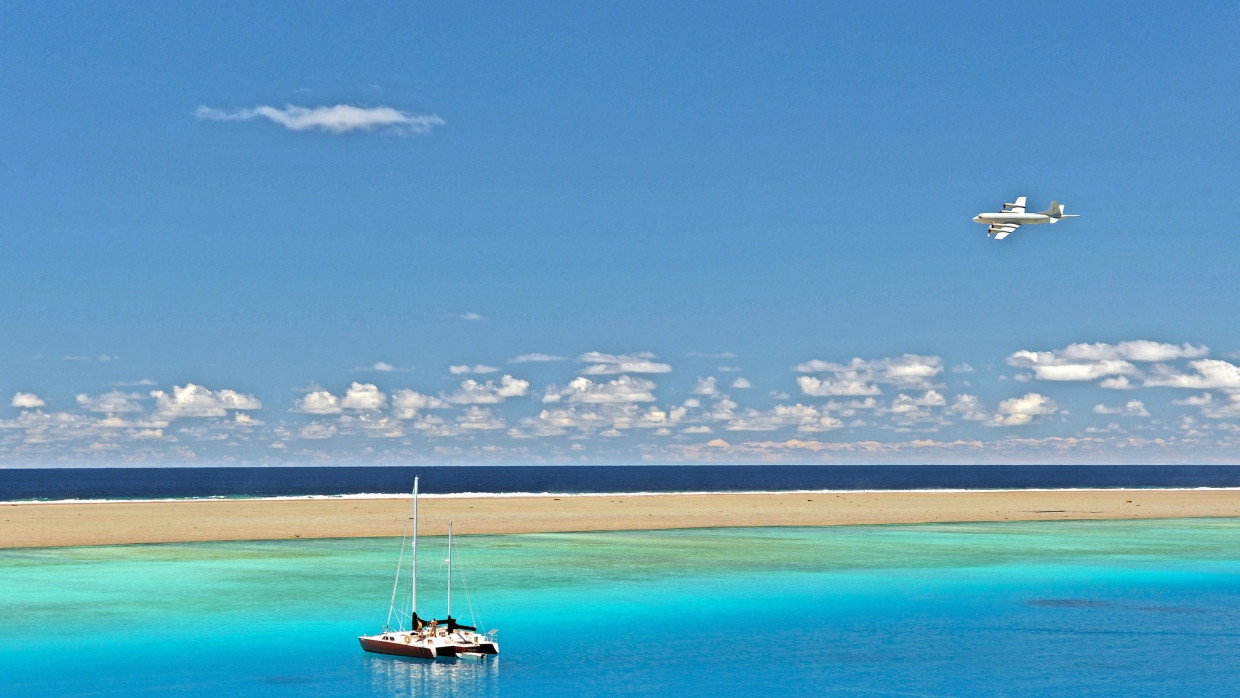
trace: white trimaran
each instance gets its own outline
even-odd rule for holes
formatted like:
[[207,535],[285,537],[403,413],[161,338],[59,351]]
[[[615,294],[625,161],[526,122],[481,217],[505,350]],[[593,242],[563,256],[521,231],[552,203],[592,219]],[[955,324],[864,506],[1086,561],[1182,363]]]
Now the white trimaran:
[[[415,477],[412,500],[412,561],[411,566],[410,627],[405,630],[401,613],[396,608],[396,599],[403,560],[399,560],[387,621],[380,634],[359,636],[359,641],[364,651],[387,654],[430,659],[442,657],[457,657],[480,658],[498,654],[498,644],[494,637],[494,630],[485,634],[478,632],[476,627],[461,625],[451,614],[452,570],[452,525],[449,521],[447,562],[448,570],[447,607],[446,618],[425,620],[417,615],[417,602],[418,478]],[[392,630],[391,625],[394,614],[398,627]],[[404,539],[401,547],[403,559]]]

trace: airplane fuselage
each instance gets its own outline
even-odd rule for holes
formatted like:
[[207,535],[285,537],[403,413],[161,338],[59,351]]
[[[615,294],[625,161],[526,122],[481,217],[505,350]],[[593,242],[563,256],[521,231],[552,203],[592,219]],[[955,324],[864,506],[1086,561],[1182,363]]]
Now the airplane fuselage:
[[1037,213],[993,212],[979,213],[973,220],[975,223],[996,224],[1031,225],[1056,222],[1055,219],[1048,215]]

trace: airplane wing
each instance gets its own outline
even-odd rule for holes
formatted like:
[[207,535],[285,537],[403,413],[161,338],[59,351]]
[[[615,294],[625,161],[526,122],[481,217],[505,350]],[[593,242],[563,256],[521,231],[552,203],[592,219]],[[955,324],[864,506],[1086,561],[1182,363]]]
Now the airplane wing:
[[991,224],[988,229],[988,235],[992,236],[997,240],[1002,240],[1016,230],[1020,226],[1016,224]]
[[1026,209],[1026,203],[1027,197],[1021,196],[1023,197],[1018,197],[1014,203],[1004,203],[1001,211],[1005,212],[1024,213]]

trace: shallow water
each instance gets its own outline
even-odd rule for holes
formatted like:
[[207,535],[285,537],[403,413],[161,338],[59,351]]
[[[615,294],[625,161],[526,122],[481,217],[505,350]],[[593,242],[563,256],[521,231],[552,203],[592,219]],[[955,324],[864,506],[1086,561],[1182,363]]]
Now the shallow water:
[[[485,663],[402,660],[362,653],[355,636],[379,630],[385,620],[398,547],[394,539],[175,544],[0,551],[0,693],[7,695],[108,695],[146,693],[281,695],[550,695],[771,693],[791,695],[1231,695],[1240,683],[1240,519],[1167,520],[738,529],[459,537],[455,554],[468,586],[468,602],[458,574],[453,611],[498,629],[503,655]],[[443,614],[442,539],[423,538],[420,610]]]

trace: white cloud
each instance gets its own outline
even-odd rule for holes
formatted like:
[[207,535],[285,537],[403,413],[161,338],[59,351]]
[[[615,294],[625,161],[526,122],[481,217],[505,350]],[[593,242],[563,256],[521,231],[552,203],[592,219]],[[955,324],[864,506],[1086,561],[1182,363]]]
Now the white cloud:
[[507,363],[513,363],[517,364],[524,363],[547,362],[566,361],[566,357],[541,353],[528,353],[509,359]]
[[496,404],[512,397],[520,397],[527,394],[529,386],[528,381],[517,379],[509,375],[503,375],[498,385],[492,380],[481,383],[472,379],[466,379],[453,394],[446,396],[447,401],[457,404]]
[[891,405],[886,412],[906,420],[911,419],[928,418],[931,413],[927,408],[936,407],[942,407],[946,405],[946,400],[941,394],[934,390],[928,390],[920,397],[914,397],[901,393],[893,400]]
[[79,406],[89,411],[113,414],[139,412],[144,408],[135,400],[140,397],[137,395],[124,393],[118,390],[114,390],[102,395],[93,397],[86,394],[76,394],[76,400]]
[[1010,355],[1006,360],[1009,365],[1033,369],[1035,377],[1040,380],[1063,381],[1090,381],[1102,378],[1117,377],[1104,381],[1108,389],[1124,389],[1130,383],[1118,379],[1127,376],[1138,376],[1142,373],[1132,362],[1156,362],[1205,356],[1209,348],[1202,346],[1165,344],[1144,340],[1124,341],[1114,345],[1102,343],[1087,344],[1083,343],[1072,344],[1061,350],[1045,351],[1020,350]]
[[370,366],[362,370],[368,370],[380,372],[404,372],[408,370],[399,368],[393,364],[382,361],[377,361]]
[[672,370],[670,365],[653,361],[655,355],[648,352],[618,355],[595,352],[588,352],[578,357],[578,361],[589,364],[582,371],[583,375],[607,375],[627,373],[640,373],[649,374],[666,373]]
[[398,419],[413,419],[419,410],[428,409],[436,409],[446,407],[447,403],[442,399],[424,394],[408,389],[402,389],[392,394],[392,406]]
[[334,437],[338,431],[336,425],[314,422],[302,427],[299,432],[302,439],[324,439]]
[[459,428],[473,431],[502,429],[506,426],[503,419],[492,414],[489,408],[482,408],[475,405],[465,409],[457,418],[456,422]]
[[810,376],[800,376],[795,379],[804,395],[816,397],[839,396],[856,396],[879,395],[881,391],[878,386],[863,379],[858,378],[822,379]]
[[158,390],[150,392],[150,396],[156,399],[155,416],[162,419],[174,419],[188,417],[216,417],[225,416],[228,410],[252,410],[261,408],[261,402],[253,396],[226,389],[214,391],[192,383],[188,383],[183,387],[174,385],[171,394]]
[[197,119],[220,121],[249,121],[257,119],[266,119],[293,131],[323,131],[336,134],[381,129],[387,132],[405,135],[429,133],[434,127],[444,125],[444,120],[436,115],[425,115],[413,114],[388,107],[360,107],[343,104],[330,106],[310,107],[287,105],[282,109],[264,105],[249,109],[223,110],[200,105],[194,114]]
[[1144,340],[1120,342],[1116,347],[1116,351],[1122,356],[1132,361],[1145,362],[1163,362],[1178,359],[1200,358],[1208,355],[1209,351],[1205,345],[1195,346],[1186,343],[1181,345],[1167,344]]
[[481,364],[477,364],[473,366],[467,365],[453,365],[449,367],[449,372],[453,375],[478,374],[486,374],[498,372],[499,368]]
[[1227,396],[1227,401],[1220,404],[1211,404],[1202,406],[1201,411],[1202,416],[1212,419],[1234,419],[1240,416],[1240,393],[1233,393]]
[[1013,353],[1006,360],[1009,365],[1033,369],[1035,377],[1040,380],[1061,381],[1088,381],[1109,376],[1136,375],[1139,371],[1131,362],[1117,358],[1108,358],[1086,359],[1081,357],[1069,358],[1066,352],[1037,352],[1021,350]]
[[45,406],[45,401],[37,395],[33,393],[21,392],[17,392],[13,397],[11,401],[11,406],[26,409],[32,409]]
[[731,387],[735,389],[749,389],[753,387],[750,381],[742,377],[738,377],[732,382]]
[[967,363],[962,363],[951,367],[950,371],[953,373],[962,374],[967,374],[974,373],[975,371],[974,367]]
[[1099,404],[1094,405],[1092,411],[1097,414],[1114,415],[1121,415],[1135,417],[1148,417],[1150,414],[1141,400],[1135,399],[1128,401],[1123,407],[1110,407],[1105,405]]
[[652,391],[656,388],[654,381],[628,376],[620,376],[619,378],[605,382],[596,383],[585,377],[578,377],[562,388],[550,387],[541,400],[545,403],[553,403],[563,401],[572,403],[607,404],[641,402],[653,402],[655,398]]
[[1172,401],[1172,404],[1183,406],[1196,406],[1200,407],[1212,404],[1214,400],[1213,395],[1209,393],[1204,393],[1199,396],[1191,396],[1187,398]]
[[1195,389],[1205,389],[1240,390],[1240,367],[1226,361],[1213,359],[1205,359],[1189,362],[1190,367],[1194,368],[1195,374],[1182,374],[1165,367],[1144,381],[1144,386]]
[[690,392],[694,395],[700,395],[710,397],[715,397],[721,395],[716,385],[716,380],[713,376],[705,378],[698,378],[692,387]]
[[844,426],[840,420],[815,406],[797,403],[793,405],[778,405],[767,411],[748,409],[743,414],[728,421],[724,429],[730,431],[771,431],[790,426],[795,426],[799,432],[820,432],[839,428]]
[[302,398],[294,403],[293,411],[311,414],[339,414],[341,410],[340,398],[325,390],[316,390],[308,393]]
[[376,410],[383,409],[387,404],[386,395],[379,390],[376,385],[353,382],[340,403],[340,408],[356,410]]
[[468,321],[474,322],[483,320],[485,318],[483,316],[475,312],[466,312],[457,316],[461,319]]
[[991,419],[991,416],[981,409],[980,404],[976,396],[969,394],[959,394],[955,398],[952,404],[947,410],[948,412],[960,415],[961,419],[968,421],[987,421]]
[[1016,426],[1030,424],[1036,417],[1054,414],[1058,409],[1057,405],[1049,398],[1037,393],[1029,393],[1021,397],[1005,400],[1000,403],[997,409],[997,413],[992,420],[992,424],[999,426]]
[[1127,377],[1122,375],[1105,379],[1099,383],[1099,387],[1106,389],[1119,390],[1129,390],[1137,388],[1134,384],[1129,381]]
[[815,359],[795,366],[796,372],[830,374],[821,378],[800,375],[796,380],[804,395],[817,397],[832,396],[857,396],[876,395],[882,393],[877,384],[890,384],[902,389],[925,390],[935,387],[932,380],[943,371],[942,361],[940,357],[906,354],[900,357],[879,359],[868,361],[856,357],[846,364],[838,364]]

